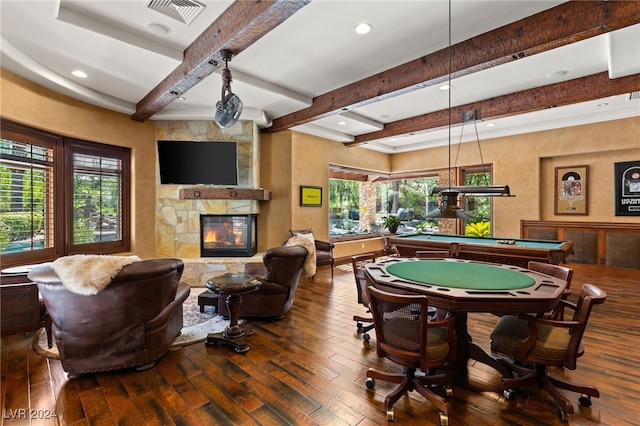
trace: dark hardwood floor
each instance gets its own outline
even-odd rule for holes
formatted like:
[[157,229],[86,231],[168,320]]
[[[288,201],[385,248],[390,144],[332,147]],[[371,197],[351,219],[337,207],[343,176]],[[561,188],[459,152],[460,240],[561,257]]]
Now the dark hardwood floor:
[[[375,391],[365,390],[365,373],[368,367],[399,371],[395,364],[376,357],[374,332],[368,345],[356,334],[352,316],[363,311],[357,304],[353,274],[336,267],[334,282],[330,282],[329,268],[321,267],[313,282],[302,279],[292,309],[284,320],[272,322],[251,321],[256,332],[249,338],[250,351],[240,355],[224,347],[207,347],[201,343],[170,352],[152,369],[144,372],[126,371],[94,375],[68,381],[59,361],[43,358],[32,350],[33,332],[2,338],[0,401],[3,425],[53,424],[70,425],[238,425],[263,424],[378,425],[387,423],[382,401],[392,387],[378,382]],[[596,384],[601,394],[589,409],[580,407],[576,395],[571,395],[576,411],[569,423],[573,425],[640,425],[640,272],[624,270],[601,270],[575,265],[573,289],[588,281],[601,287],[609,294],[606,303],[595,308],[583,342],[587,350],[576,370],[565,373],[575,381]],[[469,364],[469,385],[454,387],[449,425],[567,425],[556,417],[555,405],[546,394],[535,388],[520,392],[517,401],[506,402],[499,390],[500,379],[495,371],[481,364]],[[415,391],[395,403],[397,425],[438,425],[437,411]],[[488,351],[488,336],[497,319],[490,314],[470,314],[469,326],[473,339]]]

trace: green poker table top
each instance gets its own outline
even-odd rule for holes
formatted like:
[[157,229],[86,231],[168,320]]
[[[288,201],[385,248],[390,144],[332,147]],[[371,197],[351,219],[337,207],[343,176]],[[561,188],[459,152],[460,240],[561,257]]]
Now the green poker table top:
[[397,277],[417,282],[452,288],[479,290],[511,290],[527,288],[535,284],[535,279],[528,275],[515,270],[487,264],[472,262],[459,262],[443,260],[423,260],[410,262],[400,262],[389,265],[386,269],[387,273],[391,274]]
[[567,285],[567,281],[518,266],[457,259],[423,259],[396,257],[364,265],[368,283],[384,291],[428,295],[430,305],[456,312],[527,313],[548,311],[558,303]]

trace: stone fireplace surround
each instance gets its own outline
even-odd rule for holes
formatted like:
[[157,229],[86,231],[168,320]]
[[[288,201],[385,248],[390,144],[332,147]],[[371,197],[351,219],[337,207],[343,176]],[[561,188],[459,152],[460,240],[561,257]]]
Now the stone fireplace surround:
[[[157,257],[173,257],[182,259],[185,264],[182,280],[194,287],[204,287],[205,282],[212,276],[230,272],[243,272],[246,262],[260,262],[263,254],[259,252],[252,257],[200,257],[200,214],[259,214],[261,201],[245,199],[189,198],[181,195],[185,188],[193,188],[193,185],[160,185],[159,171],[156,171],[156,212],[155,217],[156,253]],[[211,141],[232,141],[238,144],[238,185],[234,189],[259,189],[259,131],[253,122],[240,121],[230,128],[222,129],[212,121],[155,121],[156,140]],[[218,188],[213,186],[202,186],[205,193],[207,189]]]

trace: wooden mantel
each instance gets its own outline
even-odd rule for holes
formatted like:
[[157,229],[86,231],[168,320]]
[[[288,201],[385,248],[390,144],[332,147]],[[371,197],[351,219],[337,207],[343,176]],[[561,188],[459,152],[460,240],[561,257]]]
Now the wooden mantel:
[[250,189],[252,188],[218,188],[198,187],[180,188],[180,199],[227,199],[250,200],[269,201],[271,198],[271,192],[261,188]]

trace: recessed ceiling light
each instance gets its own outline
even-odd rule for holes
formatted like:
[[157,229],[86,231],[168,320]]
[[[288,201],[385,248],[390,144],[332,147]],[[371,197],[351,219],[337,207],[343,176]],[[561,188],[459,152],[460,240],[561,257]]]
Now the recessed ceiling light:
[[171,33],[171,28],[164,24],[156,22],[150,22],[146,24],[146,28],[149,32],[160,35],[166,35],[170,33]]
[[187,99],[185,98],[186,97],[180,96],[176,98],[176,99],[180,101],[184,101]]
[[444,84],[438,89],[445,91],[443,90],[448,90],[450,89],[450,85],[448,84]]
[[80,70],[74,70],[73,72],[72,70],[72,75],[73,75],[79,78],[87,78],[88,76],[86,73]]
[[569,71],[567,70],[560,70],[548,74],[546,77],[549,79],[557,79],[563,77],[569,73]]
[[338,124],[339,126],[343,126],[347,124],[345,121],[339,121]]
[[497,124],[493,123],[488,123],[487,122],[486,127],[493,127]]
[[366,23],[359,23],[355,28],[356,33],[361,34],[366,34],[370,32],[372,28],[372,27],[370,24]]

